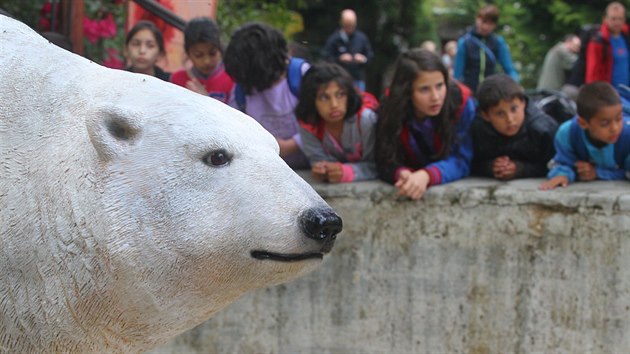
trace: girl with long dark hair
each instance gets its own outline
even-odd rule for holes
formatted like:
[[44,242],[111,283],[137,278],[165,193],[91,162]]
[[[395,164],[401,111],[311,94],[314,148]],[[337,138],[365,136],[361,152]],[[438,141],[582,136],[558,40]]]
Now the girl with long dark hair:
[[150,75],[166,81],[170,81],[170,73],[166,72],[156,65],[157,61],[165,55],[165,50],[163,37],[160,31],[154,23],[146,20],[141,20],[134,25],[126,35],[125,44],[125,55],[128,59],[130,64],[126,69],[128,71]]
[[429,186],[453,181],[465,177],[469,174],[472,155],[472,141],[468,131],[475,114],[475,104],[470,91],[466,86],[450,81],[447,69],[436,54],[424,49],[414,49],[400,55],[397,61],[394,74],[387,97],[383,100],[379,114],[376,139],[376,160],[380,179],[395,185],[400,195],[419,200]]
[[302,142],[302,150],[310,161],[312,174],[318,180],[333,183],[350,182],[377,178],[374,156],[374,131],[377,117],[374,111],[364,106],[361,94],[355,89],[353,77],[341,66],[331,63],[321,63],[312,66],[305,74],[299,96],[299,102],[295,110],[299,125],[299,130]]

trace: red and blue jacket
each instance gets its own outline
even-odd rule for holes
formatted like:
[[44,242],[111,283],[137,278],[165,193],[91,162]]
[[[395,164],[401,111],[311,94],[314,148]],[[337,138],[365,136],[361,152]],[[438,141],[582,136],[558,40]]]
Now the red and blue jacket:
[[441,136],[433,131],[431,117],[419,122],[404,123],[400,135],[400,154],[402,158],[402,166],[383,166],[382,171],[387,171],[388,176],[381,177],[392,184],[396,182],[402,169],[414,171],[421,169],[426,170],[430,177],[430,185],[436,185],[450,182],[469,176],[473,151],[472,140],[469,129],[474,118],[476,106],[473,98],[470,89],[459,82],[457,85],[462,97],[457,114],[454,138],[447,156],[440,160],[436,160],[431,157],[441,149],[442,143]]
[[595,166],[597,178],[601,180],[620,180],[628,177],[627,173],[630,169],[630,118],[624,117],[623,127],[619,138],[615,144],[608,144],[598,148],[589,141],[586,131],[580,127],[577,121],[577,116],[560,126],[555,136],[554,142],[556,153],[551,163],[551,168],[547,176],[550,179],[557,176],[566,176],[570,183],[575,181],[577,176],[574,164],[578,161],[585,161],[591,163]]
[[375,131],[377,116],[375,112],[368,108],[362,108],[357,114],[345,119],[342,133],[341,141],[337,141],[331,134],[326,131],[325,122],[321,119],[318,124],[309,124],[299,121],[299,130],[302,142],[302,150],[312,165],[321,161],[339,162],[342,170],[341,182],[350,182],[377,179],[377,173],[374,155]]
[[[610,43],[610,34],[606,24],[602,24],[598,33],[588,42],[585,59],[586,65],[584,84],[596,81],[601,81],[612,82],[613,62],[613,56],[612,47]],[[625,39],[628,49],[630,49],[629,29],[628,25],[624,25],[621,35]]]

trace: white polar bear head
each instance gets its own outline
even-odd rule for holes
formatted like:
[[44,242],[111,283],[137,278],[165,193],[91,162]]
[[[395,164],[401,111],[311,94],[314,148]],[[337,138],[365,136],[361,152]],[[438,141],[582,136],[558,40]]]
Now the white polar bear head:
[[251,118],[219,102],[148,76],[104,68],[49,43],[21,23],[0,15],[0,77],[0,206],[0,349],[18,352],[47,351],[144,351],[196,325],[249,290],[288,281],[315,268],[332,248],[337,233],[341,230],[341,220],[315,192],[280,159],[277,141]]

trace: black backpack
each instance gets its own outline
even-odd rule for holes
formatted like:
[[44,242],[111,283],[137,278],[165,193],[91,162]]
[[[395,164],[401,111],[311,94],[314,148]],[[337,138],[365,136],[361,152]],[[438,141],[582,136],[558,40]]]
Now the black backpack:
[[577,59],[572,68],[568,79],[566,83],[578,87],[584,84],[585,78],[586,64],[585,60],[588,43],[595,38],[598,34],[600,26],[599,24],[589,24],[581,27],[578,35],[581,41],[580,51]]
[[530,102],[550,116],[559,124],[560,124],[574,117],[577,113],[576,103],[565,94],[559,91],[544,89],[539,89],[535,90],[527,90],[525,94],[529,97]]

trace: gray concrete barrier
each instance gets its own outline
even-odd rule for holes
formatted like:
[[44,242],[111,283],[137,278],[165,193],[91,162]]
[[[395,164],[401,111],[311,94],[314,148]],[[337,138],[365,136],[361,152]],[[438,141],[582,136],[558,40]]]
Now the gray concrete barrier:
[[630,182],[599,182],[579,183],[553,191],[538,191],[537,186],[542,180],[519,180],[506,183],[472,178],[430,189],[421,201],[398,200],[392,187],[379,182],[366,182],[341,185],[313,184],[314,188],[343,216],[344,229],[331,255],[318,270],[292,283],[260,290],[245,296],[208,321],[155,351],[159,353],[574,353],[630,353]]

